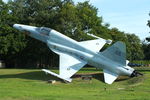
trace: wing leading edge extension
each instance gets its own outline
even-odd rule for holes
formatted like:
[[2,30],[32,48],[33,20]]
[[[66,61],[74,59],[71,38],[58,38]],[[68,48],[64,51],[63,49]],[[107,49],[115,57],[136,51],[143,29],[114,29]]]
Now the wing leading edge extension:
[[103,46],[107,43],[106,40],[105,40],[101,38],[102,39],[91,40],[79,42],[80,44],[81,45],[86,48],[92,50],[90,51],[99,52]]

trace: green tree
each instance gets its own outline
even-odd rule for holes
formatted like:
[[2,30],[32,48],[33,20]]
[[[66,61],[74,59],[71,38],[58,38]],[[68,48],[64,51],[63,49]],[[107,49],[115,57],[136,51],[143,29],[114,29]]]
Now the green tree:
[[137,38],[139,37],[134,34],[126,34],[129,44],[128,42],[128,47],[129,51],[128,49],[129,52],[128,52],[130,56],[129,59],[130,60],[142,60],[144,57],[143,49],[142,48],[142,44],[139,38]]
[[[148,20],[147,25],[149,28],[150,26],[150,20]],[[148,41],[150,41],[150,38],[148,37],[145,39]],[[150,12],[149,15],[150,17]]]
[[[14,16],[18,16],[19,21],[18,22],[23,24],[39,26],[44,26],[52,28],[74,39],[79,41],[89,39],[89,36],[86,35],[87,32],[98,31],[98,27],[100,27],[102,22],[100,17],[97,17],[97,9],[89,4],[88,2],[81,3],[76,6],[72,1],[73,0],[63,0],[65,1],[57,0],[53,1],[49,0],[42,1],[42,0],[16,0],[12,2],[10,2],[11,7],[11,11]],[[55,56],[52,52],[50,52],[46,45],[36,40],[29,37],[26,37],[27,43],[27,45],[23,51],[19,53],[19,59],[18,59],[21,64],[25,63],[27,67],[28,66],[30,65],[32,66],[37,64],[41,66],[46,66],[45,63],[48,64],[47,66],[51,65],[48,60],[51,59],[55,59],[59,57]],[[52,65],[55,66],[56,64]],[[80,16],[83,15],[85,16]]]
[[[103,25],[103,19],[97,15],[98,11],[98,9],[92,5],[87,1],[82,3],[79,3],[75,5],[73,1],[71,0],[17,0],[13,0],[15,1],[11,1],[7,4],[3,3],[4,2],[1,3],[2,7],[7,7],[3,10],[1,10],[1,18],[0,18],[4,24],[0,24],[1,25],[3,29],[0,30],[0,42],[1,42],[0,46],[2,49],[0,51],[3,56],[3,59],[8,61],[8,57],[10,61],[10,59],[15,58],[15,61],[11,60],[12,62],[16,64],[16,66],[22,66],[30,68],[33,67],[37,66],[37,68],[52,66],[58,66],[58,64],[53,62],[59,61],[58,60],[58,56],[56,56],[56,54],[49,50],[49,48],[43,43],[37,40],[33,39],[28,36],[26,36],[20,32],[17,31],[8,25],[16,23],[37,26],[41,27],[42,26],[48,27],[56,30],[78,41],[88,40],[93,38],[87,35],[87,33],[90,33],[101,37],[107,39],[111,39],[115,42],[116,41],[122,41],[126,43],[127,47],[127,52],[129,52],[128,58],[133,59],[135,59],[139,57],[139,55],[135,55],[134,58],[130,56],[132,56],[131,53],[136,51],[132,50],[130,46],[139,45],[140,43],[135,44],[135,43],[131,45],[131,40],[127,38],[132,38],[124,33],[115,28],[110,29],[108,24]],[[7,33],[8,37],[6,38]]]
[[134,34],[128,34],[120,31],[116,28],[113,28],[111,29],[109,35],[110,33],[114,42],[119,41],[121,41],[125,43],[126,44],[127,58],[127,59],[131,61],[134,60],[140,60],[144,58],[144,56],[141,42],[139,38]]
[[150,60],[150,45],[146,43],[143,43],[143,47],[145,58],[143,59],[147,60]]
[[[144,43],[143,41],[143,47],[145,58],[143,59],[147,60],[150,60],[150,44],[148,43]],[[149,28],[150,26],[150,20],[148,20],[147,25]],[[147,37],[146,39],[149,43],[150,41],[150,37]],[[149,15],[150,17],[150,12]]]
[[[150,21],[149,19],[147,24],[150,28]],[[150,17],[150,12],[149,15]]]
[[17,19],[14,15],[13,17],[11,10],[10,12],[10,8],[9,4],[5,4],[2,0],[0,0],[0,17],[1,15],[0,20],[0,57],[1,57],[0,59],[5,60],[5,61],[8,66],[10,65],[9,62],[10,62],[13,67],[14,63],[11,63],[11,62],[15,62],[16,60],[13,55],[17,55],[17,53],[25,47],[25,45],[24,36],[20,34],[17,33],[15,29],[12,28],[12,24],[16,21],[17,21]]
[[[53,0],[16,0],[8,3],[11,5],[11,13],[19,19],[18,22],[23,24],[30,25],[39,26],[43,26],[50,27],[55,29],[55,27],[57,24],[58,10],[59,12],[60,8],[62,2],[59,0],[52,1]],[[39,41],[26,36],[27,45],[24,49],[24,50],[18,53],[18,66],[31,67],[35,66],[39,67],[50,66],[51,64],[55,64],[56,65],[55,63],[49,63],[56,59],[58,57],[52,56],[54,55],[48,48],[45,44]],[[55,19],[57,20],[54,20]]]

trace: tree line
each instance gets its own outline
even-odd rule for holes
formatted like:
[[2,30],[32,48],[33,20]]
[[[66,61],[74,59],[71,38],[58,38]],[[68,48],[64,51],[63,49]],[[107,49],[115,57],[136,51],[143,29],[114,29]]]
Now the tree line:
[[[127,33],[123,32],[116,28],[110,28],[108,23],[103,24],[103,20],[102,16],[98,16],[98,9],[92,5],[87,1],[76,4],[71,0],[15,0],[5,3],[1,0],[0,1],[0,56],[0,60],[3,60],[6,64],[7,67],[24,68],[40,68],[55,67],[59,66],[58,64],[59,58],[56,54],[49,50],[49,48],[43,43],[37,40],[31,38],[13,28],[12,25],[16,23],[36,26],[41,28],[42,26],[51,28],[56,30],[70,37],[75,40],[80,41],[89,40],[94,38],[87,35],[87,33],[90,33],[105,39],[110,39],[114,42],[121,41],[125,42],[127,49],[127,59],[131,61],[134,60],[142,60],[144,59],[149,60],[150,51],[149,50],[150,46],[146,44],[142,44],[138,36],[134,34]],[[150,21],[148,21],[148,26],[150,26]],[[107,46],[107,44],[105,48],[109,46]]]

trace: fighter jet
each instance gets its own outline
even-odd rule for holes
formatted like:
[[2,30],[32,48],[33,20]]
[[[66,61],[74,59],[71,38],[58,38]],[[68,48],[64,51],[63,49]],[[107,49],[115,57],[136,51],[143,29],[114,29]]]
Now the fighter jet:
[[111,84],[116,80],[118,76],[122,75],[126,75],[132,77],[139,75],[139,73],[132,68],[127,65],[128,63],[126,59],[126,47],[124,43],[119,41],[115,43],[102,52],[99,52],[103,46],[107,43],[110,44],[111,42],[110,40],[106,40],[96,36],[89,34],[87,34],[94,37],[98,39],[85,41],[78,42],[60,33],[53,29],[44,27],[39,27],[24,25],[19,24],[15,24],[12,26],[20,31],[24,32],[33,38],[34,38],[43,42],[46,43],[50,50],[51,50],[57,54],[58,54],[60,58],[59,63],[59,74],[57,74],[51,71],[46,69],[41,69],[45,72],[55,76],[66,81],[70,82],[72,81],[71,76],[72,76],[84,66],[87,64],[103,70],[104,74],[104,79],[105,83],[110,84]]

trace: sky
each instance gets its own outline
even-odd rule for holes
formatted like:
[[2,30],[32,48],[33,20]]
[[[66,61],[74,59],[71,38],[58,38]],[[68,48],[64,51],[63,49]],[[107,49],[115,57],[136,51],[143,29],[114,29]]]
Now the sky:
[[[98,8],[98,16],[102,16],[103,18],[104,23],[109,23],[111,28],[114,27],[118,28],[119,30],[124,32],[127,33],[133,33],[137,35],[142,40],[146,39],[144,38],[150,36],[150,29],[147,25],[147,20],[150,19],[150,16],[148,15],[150,12],[150,0],[88,0],[94,6],[97,8]],[[81,2],[88,1],[86,0],[73,0],[77,5],[77,2]],[[2,0],[5,1],[9,1],[7,0]]]
[[[144,38],[150,36],[150,29],[147,25],[147,22],[150,17],[148,14],[150,13],[150,0],[89,0],[91,4],[98,8],[98,16],[102,16],[103,18],[104,23],[109,23],[111,28],[114,27],[118,28],[119,30],[124,32],[127,33],[133,33],[137,35],[142,40],[146,39]],[[88,0],[73,0],[77,3],[78,2],[83,2]]]

